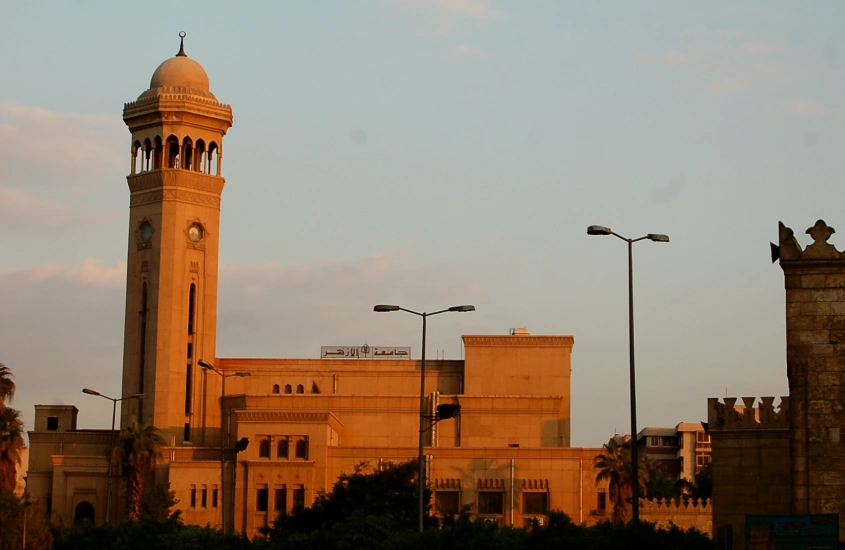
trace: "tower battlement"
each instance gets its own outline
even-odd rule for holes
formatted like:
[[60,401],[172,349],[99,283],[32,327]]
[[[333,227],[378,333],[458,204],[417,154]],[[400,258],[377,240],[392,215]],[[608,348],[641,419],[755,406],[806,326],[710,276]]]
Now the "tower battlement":
[[789,396],[782,396],[776,411],[774,404],[775,397],[761,397],[759,405],[755,407],[756,397],[741,397],[742,405],[736,405],[738,398],[734,397],[726,397],[723,402],[718,398],[708,398],[708,417],[709,431],[726,429],[734,430],[743,429],[785,429],[789,427]]
[[805,233],[811,236],[814,242],[803,249],[796,238],[792,229],[779,222],[779,245],[774,250],[773,260],[781,259],[781,263],[805,260],[839,260],[845,263],[845,252],[838,251],[835,246],[827,242],[836,229],[828,226],[823,220],[818,219],[813,226],[807,229]]

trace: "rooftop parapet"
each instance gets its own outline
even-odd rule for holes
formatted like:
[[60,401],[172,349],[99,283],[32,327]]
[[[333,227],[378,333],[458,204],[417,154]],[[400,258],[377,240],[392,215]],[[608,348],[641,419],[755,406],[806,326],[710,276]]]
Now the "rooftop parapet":
[[642,512],[663,513],[670,512],[675,513],[679,512],[702,513],[708,513],[712,511],[710,499],[686,498],[658,498],[656,499],[640,499],[640,508]]
[[821,218],[811,227],[804,232],[811,236],[814,242],[803,249],[796,238],[792,229],[779,222],[779,245],[772,247],[772,261],[779,259],[783,262],[810,260],[845,260],[845,252],[840,252],[831,244],[827,242],[835,231],[834,227],[829,227]]
[[719,398],[708,398],[708,430],[731,429],[783,429],[789,427],[789,396],[782,396],[777,410],[775,410],[774,403],[775,397],[761,397],[759,406],[755,408],[756,397],[742,397],[742,405],[736,405],[737,397],[725,398],[722,403]]

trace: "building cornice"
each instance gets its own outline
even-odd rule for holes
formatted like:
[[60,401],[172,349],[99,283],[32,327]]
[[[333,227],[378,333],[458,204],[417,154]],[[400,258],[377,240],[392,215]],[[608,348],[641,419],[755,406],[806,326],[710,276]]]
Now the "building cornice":
[[462,337],[465,347],[572,347],[574,344],[574,336],[535,335],[500,335],[496,336],[484,335],[464,335]]

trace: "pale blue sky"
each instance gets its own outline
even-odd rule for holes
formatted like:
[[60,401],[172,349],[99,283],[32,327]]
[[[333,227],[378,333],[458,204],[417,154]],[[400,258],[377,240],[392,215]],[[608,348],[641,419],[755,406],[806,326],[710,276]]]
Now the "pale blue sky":
[[128,210],[129,135],[121,120],[121,106],[146,90],[155,67],[178,50],[178,31],[187,31],[186,52],[206,68],[217,99],[233,106],[235,123],[225,141],[218,356],[318,357],[320,345],[410,345],[418,357],[420,324],[410,315],[372,313],[372,304],[394,302],[417,311],[473,302],[477,313],[440,316],[429,323],[429,354],[460,358],[460,334],[505,334],[510,327],[525,326],[534,334],[573,334],[573,445],[595,447],[628,428],[626,245],[613,238],[587,237],[586,225],[602,223],[627,236],[666,232],[673,242],[635,245],[639,426],[672,426],[678,422],[705,420],[707,396],[786,394],[782,272],[767,259],[780,219],[802,235],[819,217],[844,230],[845,5],[837,2],[514,2],[471,0],[391,0],[351,2],[16,2],[0,1],[0,360],[15,371],[20,390],[16,402],[30,428],[34,403],[75,403],[85,427],[105,427],[110,421],[109,403],[78,393],[86,385],[111,395],[119,394]]

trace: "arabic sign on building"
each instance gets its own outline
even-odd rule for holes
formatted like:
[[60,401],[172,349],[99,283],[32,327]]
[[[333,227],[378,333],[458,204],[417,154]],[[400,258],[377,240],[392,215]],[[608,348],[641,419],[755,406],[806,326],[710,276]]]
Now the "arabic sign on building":
[[321,346],[321,358],[332,359],[410,359],[411,347],[380,347],[365,345],[361,346]]
[[826,550],[838,550],[839,519],[838,514],[819,514],[817,515],[753,516],[746,516],[746,542],[748,550],[807,550],[811,549]]

